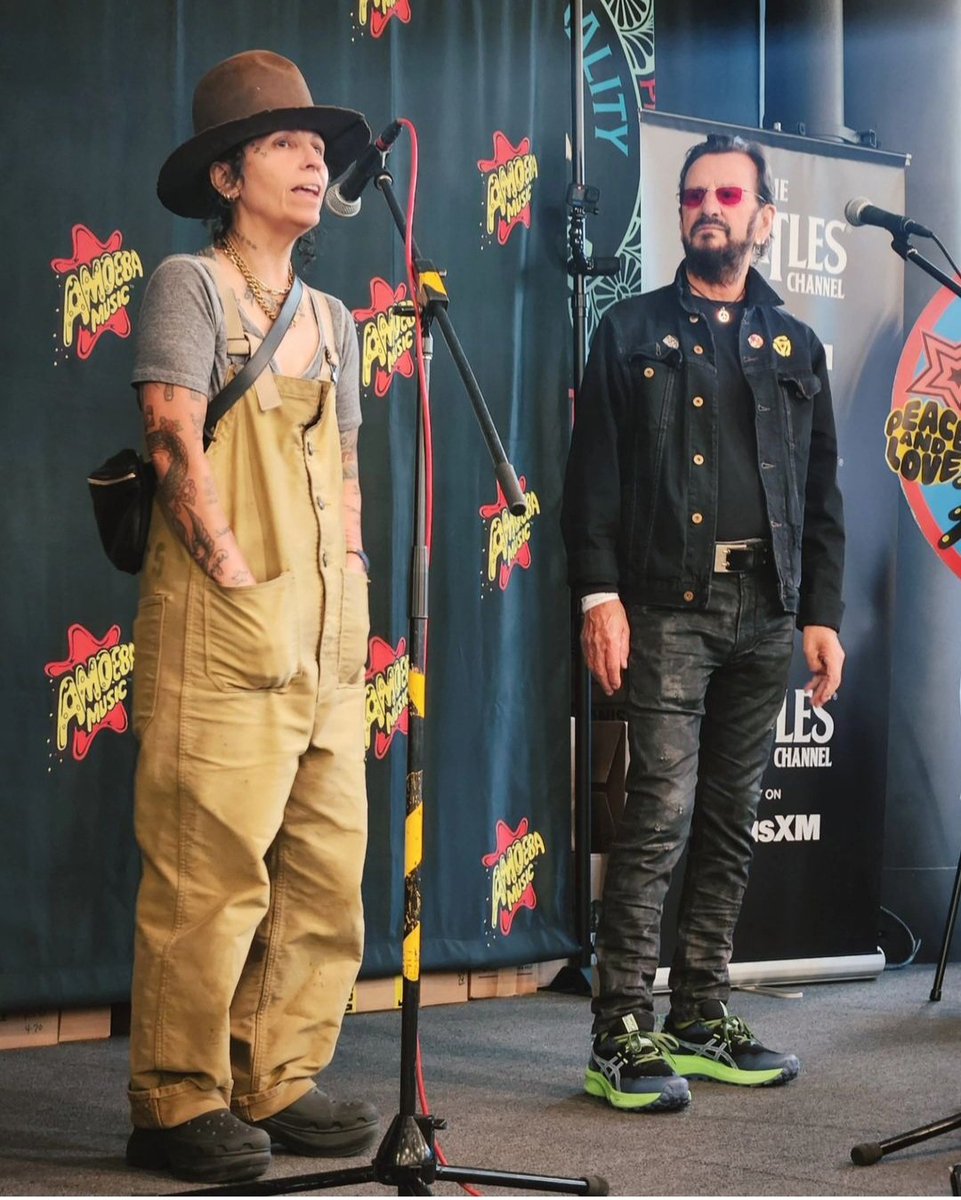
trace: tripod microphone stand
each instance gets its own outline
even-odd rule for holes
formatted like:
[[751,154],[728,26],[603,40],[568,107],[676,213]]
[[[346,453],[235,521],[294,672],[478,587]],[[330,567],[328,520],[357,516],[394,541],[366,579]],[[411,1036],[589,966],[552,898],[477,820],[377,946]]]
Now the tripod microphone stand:
[[[408,769],[406,787],[405,864],[400,1102],[396,1113],[370,1165],[185,1192],[179,1195],[276,1195],[344,1188],[374,1182],[397,1187],[398,1195],[431,1195],[430,1184],[436,1181],[485,1184],[496,1187],[580,1195],[608,1195],[608,1183],[599,1176],[572,1178],[457,1166],[439,1162],[434,1133],[446,1124],[435,1116],[416,1113],[416,1076],[417,1034],[420,998],[421,894],[420,874],[423,839],[423,757],[426,713],[426,659],[429,561],[425,430],[429,377],[425,368],[423,389],[419,375],[414,530],[411,571]],[[494,464],[495,474],[512,513],[521,515],[527,504],[468,362],[447,315],[448,300],[442,276],[412,243],[427,368],[432,356],[431,320],[437,319],[471,401]],[[391,174],[383,167],[373,181],[383,194],[402,237],[406,238],[408,224],[393,192]]]

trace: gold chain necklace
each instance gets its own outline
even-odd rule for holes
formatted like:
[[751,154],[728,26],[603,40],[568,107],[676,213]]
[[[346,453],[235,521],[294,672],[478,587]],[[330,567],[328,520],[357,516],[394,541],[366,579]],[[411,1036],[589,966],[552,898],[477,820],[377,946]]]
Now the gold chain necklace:
[[[720,308],[716,310],[716,317],[719,322],[723,324],[727,324],[731,321],[732,315],[726,304],[737,304],[742,302],[746,296],[747,287],[746,282],[738,297],[730,301],[722,302]],[[708,296],[701,291],[692,283],[688,280],[689,286],[693,294],[702,298],[714,304],[719,303],[713,298]]]
[[[283,302],[293,285],[294,275],[292,264],[288,264],[288,279],[286,289],[273,289],[253,274],[249,266],[234,244],[231,238],[227,237],[220,244],[221,250],[238,270],[246,282],[255,301],[271,322],[276,320]],[[299,315],[299,310],[292,320],[291,325],[295,325]]]

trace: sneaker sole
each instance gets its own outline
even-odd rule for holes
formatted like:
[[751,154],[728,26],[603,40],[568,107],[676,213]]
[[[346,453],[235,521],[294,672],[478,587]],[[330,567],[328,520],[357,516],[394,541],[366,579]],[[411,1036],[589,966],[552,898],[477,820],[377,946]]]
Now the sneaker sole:
[[687,1079],[711,1080],[741,1086],[757,1087],[774,1086],[785,1084],[798,1076],[800,1068],[797,1063],[764,1071],[748,1071],[736,1068],[696,1055],[670,1055],[670,1062],[677,1074]]
[[681,1078],[670,1079],[660,1091],[637,1093],[627,1093],[616,1090],[602,1073],[593,1071],[588,1067],[585,1076],[585,1090],[588,1094],[602,1098],[614,1107],[623,1110],[667,1111],[686,1107],[690,1102],[691,1097],[685,1081]]

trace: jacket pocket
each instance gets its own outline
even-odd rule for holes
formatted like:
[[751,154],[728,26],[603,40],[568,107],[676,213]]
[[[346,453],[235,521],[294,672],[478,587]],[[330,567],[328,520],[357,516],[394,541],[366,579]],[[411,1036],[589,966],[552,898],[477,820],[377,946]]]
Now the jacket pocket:
[[298,672],[299,625],[293,575],[285,573],[273,580],[247,587],[222,588],[209,578],[205,580],[204,601],[204,643],[206,670],[209,678],[220,689],[226,691],[278,690],[286,687]]
[[342,575],[343,582],[341,600],[340,640],[338,662],[338,681],[340,685],[355,686],[363,683],[368,651],[368,641],[370,625],[369,612],[369,583],[366,574],[344,569]]
[[134,661],[132,714],[132,730],[135,737],[140,738],[152,719],[156,709],[166,598],[163,594],[154,594],[141,600],[133,625]]

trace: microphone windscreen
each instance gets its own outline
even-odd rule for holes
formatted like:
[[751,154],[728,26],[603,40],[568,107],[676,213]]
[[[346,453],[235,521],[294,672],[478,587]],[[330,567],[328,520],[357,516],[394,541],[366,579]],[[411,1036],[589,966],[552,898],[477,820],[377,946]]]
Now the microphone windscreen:
[[845,206],[844,211],[845,217],[849,224],[859,227],[862,223],[862,214],[865,208],[870,206],[870,202],[867,198],[861,197],[857,197],[849,200]]

